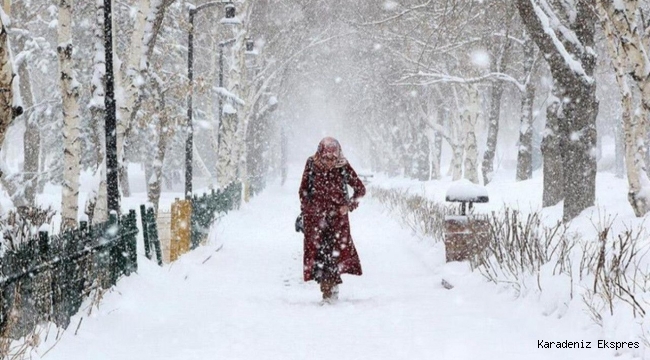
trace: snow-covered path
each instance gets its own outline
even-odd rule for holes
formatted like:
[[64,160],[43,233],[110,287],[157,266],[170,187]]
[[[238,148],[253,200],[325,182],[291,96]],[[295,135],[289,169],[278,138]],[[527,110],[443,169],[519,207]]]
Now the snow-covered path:
[[[597,349],[590,329],[583,329],[569,320],[542,316],[540,311],[497,291],[496,287],[478,280],[459,264],[444,264],[444,250],[440,244],[434,246],[418,240],[382,210],[382,206],[367,198],[351,216],[352,230],[365,273],[362,277],[345,276],[338,304],[320,306],[320,293],[317,284],[301,282],[302,237],[292,230],[298,205],[294,188],[274,186],[223,219],[211,234],[211,243],[186,255],[174,264],[160,268],[148,263],[142,264],[138,274],[122,280],[115,290],[105,296],[102,305],[89,316],[85,312],[76,316],[58,344],[45,355],[44,359],[196,360],[273,359],[500,359],[613,359],[613,350]],[[592,341],[592,349],[538,349],[538,341]],[[447,291],[440,284],[443,275],[459,285]],[[54,343],[51,338],[39,350],[40,356]],[[82,315],[84,320],[75,336],[74,332]]]

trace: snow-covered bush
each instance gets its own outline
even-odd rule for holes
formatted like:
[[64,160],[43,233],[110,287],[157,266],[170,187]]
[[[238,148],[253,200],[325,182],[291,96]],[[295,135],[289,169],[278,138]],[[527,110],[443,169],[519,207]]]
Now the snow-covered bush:
[[[646,314],[650,306],[650,277],[647,245],[642,247],[643,239],[647,235],[643,225],[614,234],[612,230],[613,220],[606,217],[593,222],[597,238],[587,238],[584,234],[569,232],[569,225],[561,222],[546,226],[539,211],[525,215],[506,206],[503,210],[486,215],[477,215],[488,222],[490,235],[487,247],[470,260],[470,266],[494,284],[504,284],[513,289],[516,297],[534,297],[542,306],[544,315],[563,317],[571,306],[582,306],[584,313],[608,335],[629,338],[638,338],[650,348],[650,333],[646,330],[650,324]],[[444,240],[444,218],[453,212],[452,208],[419,196],[410,194],[405,190],[375,188],[371,188],[371,195],[397,213],[404,224],[420,235],[432,238],[436,242]],[[616,326],[621,323],[635,323],[640,327]]]

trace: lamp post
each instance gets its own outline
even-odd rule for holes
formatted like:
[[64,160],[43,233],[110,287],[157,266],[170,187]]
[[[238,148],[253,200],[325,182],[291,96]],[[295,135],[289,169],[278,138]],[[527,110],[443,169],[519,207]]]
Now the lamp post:
[[114,87],[113,54],[112,29],[112,19],[111,0],[104,0],[104,26],[105,68],[106,75],[105,84],[105,96],[104,100],[105,108],[105,132],[107,190],[107,205],[109,213],[114,212],[119,215],[118,165],[117,160],[116,123],[116,109]]
[[[188,53],[188,73],[189,91],[187,101],[187,129],[188,133],[187,137],[185,150],[186,154],[185,169],[185,198],[190,199],[192,195],[192,177],[193,147],[193,125],[192,121],[193,115],[192,107],[193,93],[193,58],[194,18],[197,13],[205,9],[221,5],[225,5],[225,19],[235,19],[235,8],[231,1],[214,1],[190,8],[189,13]],[[228,21],[223,23],[232,24],[237,23],[234,21]]]

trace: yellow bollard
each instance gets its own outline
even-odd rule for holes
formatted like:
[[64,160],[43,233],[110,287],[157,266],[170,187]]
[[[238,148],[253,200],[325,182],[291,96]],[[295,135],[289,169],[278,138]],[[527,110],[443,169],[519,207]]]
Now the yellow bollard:
[[191,231],[191,202],[188,200],[177,200],[172,204],[171,211],[171,232],[170,255],[170,261],[174,261],[180,257],[183,254],[189,251],[190,247]]

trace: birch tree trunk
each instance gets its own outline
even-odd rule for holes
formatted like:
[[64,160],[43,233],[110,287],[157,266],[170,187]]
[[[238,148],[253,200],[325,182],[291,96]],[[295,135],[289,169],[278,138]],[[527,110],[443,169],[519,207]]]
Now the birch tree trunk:
[[466,110],[463,114],[459,115],[459,118],[451,124],[452,129],[451,133],[452,133],[451,141],[450,145],[452,149],[452,157],[450,167],[450,171],[453,182],[461,179],[463,175],[463,157],[465,149],[463,145],[464,139],[462,128],[463,124],[467,121],[463,118],[467,114]]
[[10,56],[10,47],[6,27],[10,25],[3,23],[7,16],[0,16],[0,89],[4,89],[0,94],[0,149],[2,148],[6,135],[7,130],[13,119],[13,76],[12,60]]
[[[645,195],[650,189],[650,180],[646,171],[645,161],[647,126],[647,117],[650,110],[650,66],[646,47],[639,32],[638,16],[639,6],[638,1],[634,0],[618,3],[612,1],[600,0],[598,6],[602,18],[606,18],[603,25],[607,39],[608,50],[612,59],[622,99],[622,118],[625,149],[625,165],[629,184],[628,199],[637,217],[641,217],[650,211],[650,200]],[[632,68],[631,74],[641,93],[641,105],[633,112],[632,94],[627,83],[626,74]]]
[[78,99],[79,95],[79,83],[74,79],[72,59],[73,48],[72,41],[72,18],[73,0],[59,0],[58,30],[58,44],[57,49],[59,61],[60,81],[63,103],[63,120],[64,158],[62,206],[62,230],[70,229],[76,227],[78,215],[78,201],[80,168],[79,111]]
[[624,178],[625,172],[625,144],[624,135],[622,127],[622,118],[621,121],[616,122],[613,126],[614,126],[615,141],[615,176],[620,179]]
[[487,185],[492,179],[494,168],[494,159],[496,152],[496,148],[499,128],[500,108],[503,91],[503,85],[501,81],[496,81],[491,84],[490,99],[490,106],[488,116],[488,126],[487,145],[484,153],[482,165],[482,172],[484,185]]
[[[25,109],[27,109],[25,114],[25,132],[23,138],[23,152],[24,156],[22,181],[24,185],[24,203],[29,206],[34,206],[37,187],[39,177],[40,133],[40,129],[37,116],[33,109],[34,103],[34,94],[32,90],[30,71],[27,65],[27,61],[23,60],[18,67],[18,71],[20,82],[19,86]],[[19,49],[23,49],[25,44],[25,39],[21,36],[18,41],[17,45]]]
[[[245,151],[246,117],[251,111],[253,104],[246,102],[243,106],[248,108],[242,109],[230,98],[223,109],[219,126],[217,169],[217,182],[222,189],[238,178],[242,180],[245,172],[245,157],[242,161],[242,156]],[[230,49],[231,53],[227,83],[227,90],[239,98],[245,98],[246,66],[244,50],[246,29],[238,25],[233,31],[235,40]],[[249,1],[244,1],[238,8],[241,14],[247,14]]]
[[479,184],[478,171],[478,153],[476,135],[476,127],[480,113],[479,93],[475,86],[469,90],[469,106],[465,117],[463,126],[465,135],[465,139],[464,143],[465,149],[464,177],[475,184]]
[[[432,152],[431,157],[431,178],[436,180],[441,178],[441,166],[442,144],[442,136],[438,131],[434,131],[433,140]],[[443,127],[445,120],[447,111],[441,105],[437,112],[437,117],[436,121],[438,126]]]
[[237,124],[238,117],[236,111],[231,105],[227,104],[224,108],[221,118],[219,142],[219,146],[217,170],[217,180],[220,188],[224,188],[236,179],[236,173],[235,175],[236,165],[235,158],[232,153],[235,148]]
[[161,111],[156,131],[158,138],[155,155],[152,166],[152,177],[147,179],[148,191],[148,200],[153,204],[156,215],[159,208],[159,202],[161,194],[163,165],[164,163],[168,141],[173,133],[168,114],[164,111]]
[[139,0],[137,13],[131,38],[127,61],[123,63],[121,71],[123,75],[121,85],[124,95],[123,101],[118,103],[117,114],[118,123],[117,126],[117,152],[119,163],[119,179],[122,191],[124,196],[130,196],[130,189],[128,179],[128,165],[126,161],[126,149],[132,126],[133,118],[135,116],[134,107],[136,100],[139,96],[140,86],[141,81],[136,81],[140,74],[141,66],[145,49],[144,42],[145,27],[149,13],[150,4],[150,0]]
[[463,164],[464,148],[463,144],[464,140],[463,125],[465,121],[463,118],[463,114],[465,114],[465,110],[461,110],[461,107],[458,92],[455,87],[452,87],[452,91],[456,107],[461,112],[457,116],[451,115],[449,126],[450,131],[449,144],[452,149],[452,157],[447,176],[451,175],[453,181],[459,180],[462,178],[463,170]]
[[95,5],[95,16],[94,41],[93,48],[94,52],[93,69],[93,76],[91,82],[91,89],[92,95],[89,107],[94,126],[93,131],[95,139],[96,149],[96,157],[97,165],[95,170],[95,174],[97,185],[89,195],[85,211],[89,218],[91,224],[98,224],[106,221],[108,212],[106,174],[105,141],[104,127],[105,125],[104,84],[106,73],[105,69],[104,26],[104,0],[96,0]]
[[516,179],[518,181],[527,180],[532,178],[532,164],[533,142],[533,108],[536,90],[533,81],[533,66],[535,62],[535,43],[528,37],[526,37],[524,48],[524,75],[526,76],[525,87],[525,92],[522,97],[521,108],[521,118],[519,132],[519,140]]

